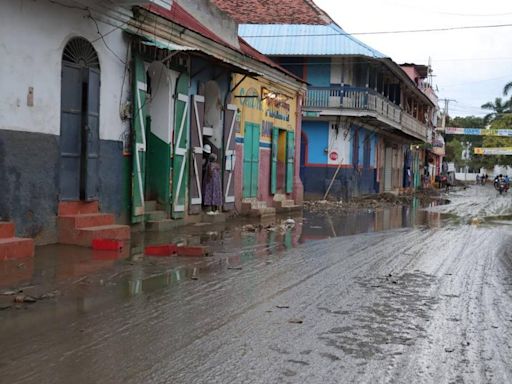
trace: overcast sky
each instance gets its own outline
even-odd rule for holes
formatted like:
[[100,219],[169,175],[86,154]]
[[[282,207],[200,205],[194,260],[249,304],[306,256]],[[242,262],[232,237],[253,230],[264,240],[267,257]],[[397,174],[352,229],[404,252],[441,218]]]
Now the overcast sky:
[[[400,64],[406,62],[426,65],[430,56],[434,73],[434,85],[438,86],[440,98],[456,99],[458,101],[450,103],[450,115],[454,116],[477,115],[481,116],[487,113],[479,108],[484,103],[502,95],[503,85],[512,80],[512,27],[414,33],[364,35],[354,35],[359,39],[388,56]],[[313,0],[324,10],[348,33],[425,29],[464,26],[512,24],[512,0],[490,0],[484,1],[466,0],[432,0],[423,2],[402,0]]]

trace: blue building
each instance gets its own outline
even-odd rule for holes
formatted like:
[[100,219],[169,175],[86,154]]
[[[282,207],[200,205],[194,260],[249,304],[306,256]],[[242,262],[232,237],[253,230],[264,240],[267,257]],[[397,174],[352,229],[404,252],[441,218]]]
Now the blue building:
[[332,21],[325,24],[244,24],[239,26],[239,34],[253,46],[304,80],[309,84],[303,107],[301,151],[301,176],[306,197],[314,198],[323,195],[332,181],[332,193],[340,198],[383,192],[395,192],[410,187],[415,174],[419,173],[421,169],[417,144],[431,142],[433,129],[432,119],[436,106],[399,65],[386,56],[351,36]]

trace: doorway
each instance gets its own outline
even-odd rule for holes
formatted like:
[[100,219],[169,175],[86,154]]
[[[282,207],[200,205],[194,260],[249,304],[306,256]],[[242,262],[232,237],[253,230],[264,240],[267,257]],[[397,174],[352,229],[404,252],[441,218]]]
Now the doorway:
[[256,198],[258,190],[259,168],[259,150],[260,126],[257,124],[246,122],[244,129],[244,151],[243,184],[243,198]]
[[386,147],[385,150],[385,156],[384,177],[384,192],[388,192],[392,190],[392,186],[393,164],[393,149],[390,147]]
[[99,194],[99,180],[98,176],[99,154],[99,116],[100,94],[100,69],[98,57],[91,43],[82,38],[74,38],[69,41],[64,50],[62,60],[61,103],[60,158],[60,165],[59,198],[63,201],[91,201],[98,200]]

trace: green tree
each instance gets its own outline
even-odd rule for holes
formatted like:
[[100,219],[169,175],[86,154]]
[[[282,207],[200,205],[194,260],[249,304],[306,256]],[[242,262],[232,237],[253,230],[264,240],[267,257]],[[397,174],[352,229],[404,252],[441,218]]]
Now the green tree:
[[512,91],[512,81],[508,83],[504,86],[503,92],[504,96],[507,96],[508,94],[508,92]]
[[505,113],[509,112],[509,101],[503,101],[502,97],[497,97],[494,102],[487,102],[481,106],[482,109],[486,109],[492,111],[491,113],[487,114],[484,118],[485,123],[489,123],[493,121],[501,119]]
[[462,117],[458,116],[454,118],[449,118],[449,126],[455,127],[466,128],[484,128],[486,124],[485,123],[484,118],[475,116],[468,116]]

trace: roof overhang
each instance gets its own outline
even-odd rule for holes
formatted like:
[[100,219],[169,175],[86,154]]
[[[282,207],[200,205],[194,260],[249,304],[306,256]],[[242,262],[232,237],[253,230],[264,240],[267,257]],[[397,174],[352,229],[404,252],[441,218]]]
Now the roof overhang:
[[305,92],[306,88],[305,82],[288,73],[285,69],[278,69],[276,63],[274,68],[267,63],[258,60],[243,53],[235,47],[226,44],[222,44],[188,28],[164,17],[146,8],[138,7],[135,13],[135,21],[125,28],[129,32],[140,36],[156,45],[163,47],[171,40],[173,46],[196,55],[208,56],[231,67],[234,72],[256,76],[262,76],[273,82],[281,84],[294,92],[298,91]]

